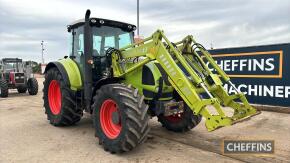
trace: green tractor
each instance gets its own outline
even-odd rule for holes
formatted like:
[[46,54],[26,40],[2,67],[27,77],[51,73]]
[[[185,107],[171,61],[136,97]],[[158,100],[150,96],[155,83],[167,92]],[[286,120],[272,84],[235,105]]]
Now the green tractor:
[[4,98],[8,97],[9,88],[10,89],[17,89],[18,93],[25,93],[27,92],[27,90],[30,95],[36,95],[38,92],[38,83],[36,79],[34,77],[32,71],[32,62],[30,61],[22,61],[22,59],[16,58],[3,58],[0,62],[0,97]]
[[[68,30],[71,34],[71,54],[58,61],[49,63],[45,70],[44,93],[43,97],[45,112],[50,123],[55,126],[65,126],[72,125],[80,121],[84,111],[92,114],[96,136],[105,150],[114,153],[128,152],[146,140],[149,130],[148,122],[150,117],[157,116],[159,121],[166,129],[176,132],[186,132],[198,125],[204,116],[207,130],[212,131],[220,127],[227,126],[258,113],[254,108],[250,106],[244,95],[231,83],[230,79],[221,69],[202,45],[196,42],[190,34],[181,41],[174,43],[170,42],[161,30],[157,30],[153,35],[140,42],[134,43],[134,25],[105,19],[90,17],[90,10],[87,10],[85,18],[68,25]],[[236,90],[236,94],[228,94],[223,87],[223,83],[228,83]],[[235,112],[230,116],[223,111],[223,107],[231,107]],[[207,66],[207,61],[216,70],[212,72]],[[209,105],[217,112],[213,114],[208,109]]]

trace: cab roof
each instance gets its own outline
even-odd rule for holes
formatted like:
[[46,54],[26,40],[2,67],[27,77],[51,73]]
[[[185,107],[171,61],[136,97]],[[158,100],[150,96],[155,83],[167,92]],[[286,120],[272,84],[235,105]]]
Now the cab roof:
[[[136,28],[136,26],[135,25],[122,22],[107,19],[91,17],[89,20],[91,26],[95,26],[99,27],[104,26],[108,26],[113,27],[120,28],[125,31],[130,32],[134,31]],[[67,26],[68,31],[70,32],[70,30],[76,28],[80,26],[83,26],[85,22],[85,19],[80,19],[73,22]]]
[[16,58],[3,58],[2,61],[5,62],[22,62],[22,59]]

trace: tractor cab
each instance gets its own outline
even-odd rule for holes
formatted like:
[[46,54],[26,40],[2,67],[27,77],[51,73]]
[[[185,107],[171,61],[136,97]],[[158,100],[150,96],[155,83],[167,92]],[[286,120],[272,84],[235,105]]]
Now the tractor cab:
[[[119,49],[128,45],[132,44],[134,41],[134,31],[137,27],[134,25],[105,19],[97,18],[89,18],[89,31],[85,33],[85,19],[81,19],[72,23],[68,26],[68,30],[71,34],[70,39],[70,58],[74,58],[74,60],[80,64],[80,68],[83,69],[83,65],[85,65],[85,56],[92,59],[94,65],[92,69],[94,75],[92,77],[94,83],[101,78],[106,67],[107,62],[106,51],[110,48]],[[85,53],[85,45],[89,46],[89,50],[88,54]],[[88,43],[84,43],[87,39]]]
[[14,58],[4,58],[2,61],[1,66],[1,70],[7,72],[21,72],[22,74],[23,70],[23,64],[22,59]]

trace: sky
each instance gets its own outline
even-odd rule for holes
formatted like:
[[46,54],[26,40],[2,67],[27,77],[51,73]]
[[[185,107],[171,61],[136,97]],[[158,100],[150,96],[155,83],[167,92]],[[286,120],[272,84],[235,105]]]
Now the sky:
[[[163,29],[167,37],[173,42],[181,40],[185,36],[190,34],[194,36],[196,40],[207,48],[222,48],[259,45],[282,43],[290,43],[290,0],[157,0],[140,0],[140,35],[146,38],[158,29]],[[126,22],[133,24],[137,24],[136,15],[136,0],[85,0],[87,1],[68,0],[0,0],[0,58],[5,57],[18,57],[28,60],[41,61],[41,40],[43,40],[45,47],[44,56],[45,62],[56,60],[68,55],[69,49],[68,41],[69,37],[66,26],[75,20],[83,18],[85,13],[86,9],[90,9],[93,17],[103,18]]]

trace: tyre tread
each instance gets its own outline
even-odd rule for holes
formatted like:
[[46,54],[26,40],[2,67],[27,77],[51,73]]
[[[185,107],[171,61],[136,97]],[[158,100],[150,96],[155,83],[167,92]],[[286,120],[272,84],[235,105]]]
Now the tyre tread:
[[96,116],[96,112],[100,109],[96,107],[101,105],[101,101],[98,99],[102,99],[104,93],[111,94],[116,94],[118,97],[118,102],[122,104],[126,109],[123,113],[125,114],[126,118],[125,124],[128,130],[120,131],[124,133],[123,137],[120,136],[120,141],[116,142],[112,146],[112,141],[104,136],[103,137],[102,129],[96,129],[96,134],[99,138],[100,144],[102,144],[104,149],[112,153],[120,153],[129,151],[136,147],[139,144],[143,143],[147,136],[149,131],[149,127],[148,123],[149,119],[149,115],[147,114],[148,106],[145,104],[144,99],[138,92],[138,89],[134,89],[131,85],[127,86],[124,84],[115,83],[117,84],[110,84],[102,86],[96,93],[94,98],[94,102],[91,108],[94,108],[94,124],[98,123]]

